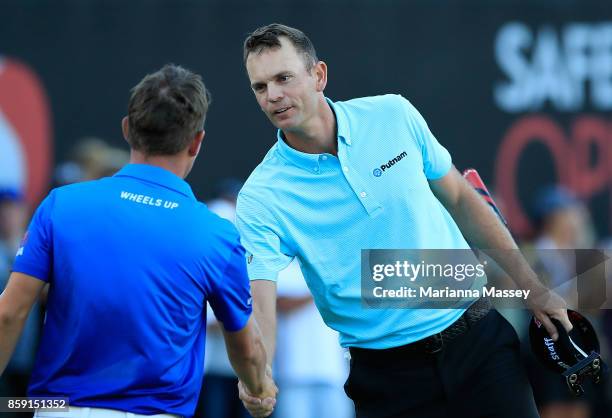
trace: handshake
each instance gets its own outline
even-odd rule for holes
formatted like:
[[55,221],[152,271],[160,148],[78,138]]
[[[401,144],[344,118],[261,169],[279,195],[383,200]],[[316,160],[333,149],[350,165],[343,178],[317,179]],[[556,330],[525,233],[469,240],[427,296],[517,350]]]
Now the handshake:
[[260,391],[256,393],[249,391],[245,384],[241,380],[238,383],[239,396],[248,412],[255,418],[268,417],[273,412],[276,401],[276,396],[278,392],[278,389],[273,380],[270,366],[267,364],[266,369],[265,377],[262,383]]
[[267,361],[267,355],[262,336],[254,317],[251,317],[243,329],[235,332],[228,332],[223,330],[229,359],[239,379],[238,387],[239,391],[239,396],[245,407],[252,416],[256,418],[267,417],[273,412],[276,401],[278,390],[272,378],[272,370]]

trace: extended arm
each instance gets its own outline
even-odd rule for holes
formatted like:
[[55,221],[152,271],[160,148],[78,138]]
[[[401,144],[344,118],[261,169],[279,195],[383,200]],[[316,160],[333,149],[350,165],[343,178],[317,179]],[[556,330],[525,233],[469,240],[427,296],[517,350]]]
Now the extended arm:
[[[272,373],[271,365],[274,357],[276,337],[276,282],[265,280],[255,280],[251,282],[251,290],[253,297],[253,311],[255,319],[260,328],[263,342],[267,356],[266,363],[266,372],[269,377]],[[241,380],[238,385],[239,391],[239,396],[247,410],[255,417],[264,417],[270,415],[276,402],[271,398],[275,395],[267,395],[269,398],[263,399],[250,392],[245,382]]]
[[235,332],[223,331],[229,359],[240,380],[241,380],[252,395],[259,398],[275,397],[277,389],[266,372],[266,353],[260,332],[256,321],[251,317],[243,329]]
[[[511,235],[495,214],[462,176],[456,168],[452,167],[449,173],[439,179],[430,181],[430,187],[435,195],[450,213],[466,239],[476,247],[485,250],[509,250],[507,251],[495,251],[490,254],[500,267],[510,275],[521,288],[530,288],[545,292],[535,273],[521,254]],[[567,316],[566,309],[551,306],[546,308],[533,308],[534,314],[545,326],[551,336],[556,340],[557,336],[557,331],[550,318],[558,319],[566,329],[571,330],[572,326]]]

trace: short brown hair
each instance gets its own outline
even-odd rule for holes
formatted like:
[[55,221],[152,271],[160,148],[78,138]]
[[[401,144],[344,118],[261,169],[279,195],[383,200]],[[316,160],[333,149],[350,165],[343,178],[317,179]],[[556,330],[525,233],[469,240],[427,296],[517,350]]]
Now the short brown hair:
[[185,149],[196,134],[203,129],[204,123],[210,100],[210,95],[199,75],[174,64],[167,64],[160,70],[144,77],[132,90],[128,105],[129,136],[128,141],[131,147],[148,155],[175,155]]
[[286,37],[292,44],[298,53],[302,54],[307,70],[311,70],[318,61],[317,55],[314,46],[308,37],[300,30],[282,24],[274,23],[256,29],[245,39],[243,47],[243,58],[245,64],[250,53],[260,53],[264,50],[270,48],[281,48],[279,37]]

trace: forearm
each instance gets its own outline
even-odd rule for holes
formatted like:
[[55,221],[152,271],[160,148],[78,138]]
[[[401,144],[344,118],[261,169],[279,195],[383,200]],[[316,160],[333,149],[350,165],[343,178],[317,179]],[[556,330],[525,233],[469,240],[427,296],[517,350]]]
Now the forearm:
[[268,365],[272,365],[275,353],[276,337],[276,311],[270,312],[266,312],[258,309],[254,309],[254,314],[257,322],[266,325],[261,328],[262,341],[267,355],[266,362]]
[[267,355],[267,364],[271,366],[275,355],[277,318],[276,307],[277,303],[276,292],[276,282],[259,280],[251,282],[253,297],[253,313],[260,330]]
[[501,222],[497,216],[476,192],[470,186],[466,184],[455,204],[447,208],[466,239],[475,247],[479,248],[494,260],[515,282],[520,288],[528,288],[539,287],[540,283],[535,273],[521,253],[508,230]]
[[[27,316],[20,317],[8,316],[0,312],[0,375],[2,375],[13,353],[24,325]],[[2,303],[2,297],[0,297],[0,307]]]
[[240,349],[234,348],[228,345],[228,356],[231,364],[238,377],[244,384],[252,395],[257,396],[263,395],[265,387],[264,382],[266,371],[266,363],[267,359],[264,345],[259,331],[254,320],[249,340],[251,341],[246,349]]
[[568,318],[564,303],[554,292],[550,293],[541,283],[535,273],[521,253],[509,232],[485,202],[454,167],[444,177],[430,181],[430,187],[435,195],[450,213],[464,236],[471,244],[487,254],[506,272],[519,288],[532,291],[529,303],[538,319],[542,322],[553,339],[557,338],[557,330],[548,317],[559,319],[567,330],[571,330],[572,326]]

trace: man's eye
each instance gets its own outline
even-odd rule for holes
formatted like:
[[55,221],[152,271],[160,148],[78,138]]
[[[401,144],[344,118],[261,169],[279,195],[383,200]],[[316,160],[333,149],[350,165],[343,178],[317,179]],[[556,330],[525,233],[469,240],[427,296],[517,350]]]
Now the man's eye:
[[282,75],[284,76],[280,76],[279,79],[281,82],[285,82],[290,81],[288,80],[292,77],[288,75]]

